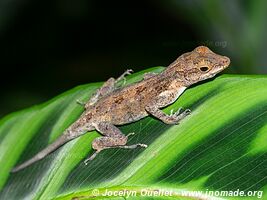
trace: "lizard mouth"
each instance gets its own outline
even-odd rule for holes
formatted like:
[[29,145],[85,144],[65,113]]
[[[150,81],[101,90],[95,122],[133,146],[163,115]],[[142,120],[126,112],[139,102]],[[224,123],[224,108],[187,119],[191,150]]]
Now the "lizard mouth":
[[218,73],[219,73],[225,69],[230,65],[230,59],[228,57],[224,56],[223,56],[221,61],[216,71],[212,73],[213,75],[213,76],[217,74]]
[[215,76],[216,75],[221,72],[229,66],[230,65],[221,65],[221,66],[217,68],[214,72],[210,73],[210,77],[209,75],[210,78]]
[[224,56],[223,55],[222,61],[220,63],[221,67],[222,65],[222,70],[223,70],[229,66],[230,64],[230,59],[228,57]]

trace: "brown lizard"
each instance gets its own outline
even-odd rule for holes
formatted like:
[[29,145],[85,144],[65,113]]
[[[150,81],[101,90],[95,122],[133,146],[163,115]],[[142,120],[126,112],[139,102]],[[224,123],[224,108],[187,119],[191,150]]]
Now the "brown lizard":
[[191,52],[186,53],[182,55],[172,63],[161,73],[146,73],[142,81],[123,87],[116,87],[116,83],[124,79],[126,75],[131,73],[131,70],[128,70],[117,79],[111,78],[98,90],[84,106],[85,110],[78,120],[76,121],[68,128],[64,132],[58,139],[27,161],[13,168],[12,172],[18,171],[30,165],[43,158],[64,144],[92,130],[96,130],[104,136],[97,138],[92,142],[92,148],[96,151],[84,161],[86,163],[91,160],[102,150],[110,148],[125,148],[132,149],[138,147],[147,147],[147,145],[139,143],[131,145],[127,145],[128,136],[133,134],[124,135],[116,126],[131,123],[139,120],[149,115],[151,115],[167,124],[176,124],[190,113],[189,109],[184,110],[180,109],[176,112],[169,115],[164,113],[160,108],[166,107],[176,101],[186,88],[195,83],[213,77],[218,73],[228,67],[230,63],[230,58],[216,54],[208,48],[204,46],[199,46]]

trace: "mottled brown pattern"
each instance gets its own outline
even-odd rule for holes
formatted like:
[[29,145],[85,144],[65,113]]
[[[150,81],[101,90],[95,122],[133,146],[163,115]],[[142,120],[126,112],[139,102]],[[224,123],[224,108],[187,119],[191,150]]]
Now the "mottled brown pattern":
[[85,105],[85,110],[81,117],[68,128],[60,138],[39,153],[31,159],[13,169],[14,172],[22,169],[41,159],[65,143],[91,130],[96,130],[104,136],[94,140],[92,145],[96,152],[86,160],[86,163],[94,158],[101,150],[115,147],[126,148],[146,147],[145,144],[126,145],[128,137],[123,134],[115,125],[121,125],[137,121],[149,115],[150,114],[168,124],[176,124],[182,119],[190,113],[190,110],[180,111],[168,115],[161,111],[160,108],[167,106],[174,102],[182,93],[186,88],[195,83],[212,77],[226,68],[230,63],[230,59],[226,57],[214,53],[208,48],[204,46],[199,46],[191,52],[182,55],[166,68],[163,72],[158,74],[152,73],[147,73],[142,81],[129,85],[125,87],[117,88],[116,85],[119,81],[124,80],[126,75],[131,73],[131,70],[128,70],[117,79],[111,78],[97,91]]
[[114,98],[114,104],[121,104],[123,102],[124,98],[123,96],[118,96],[120,97]]

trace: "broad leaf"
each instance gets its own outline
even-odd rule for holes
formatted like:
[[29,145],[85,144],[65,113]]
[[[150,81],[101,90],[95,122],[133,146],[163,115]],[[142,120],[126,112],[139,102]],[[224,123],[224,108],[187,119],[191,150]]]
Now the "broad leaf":
[[[125,134],[132,132],[137,133],[129,139],[129,144],[140,143],[145,143],[149,145],[147,149],[138,148],[133,150],[119,149],[112,149],[101,152],[95,159],[85,166],[82,161],[93,152],[90,145],[93,139],[100,136],[97,132],[91,132],[68,143],[41,161],[19,172],[13,174],[9,173],[13,166],[24,161],[32,156],[53,141],[73,122],[77,119],[84,109],[75,103],[77,99],[85,101],[101,83],[90,84],[77,87],[59,96],[44,104],[9,115],[0,121],[0,184],[1,188],[0,199],[76,199],[88,199],[92,198],[101,199],[107,198],[114,199],[125,199],[129,193],[130,199],[204,199],[206,192],[216,192],[213,197],[209,196],[208,199],[257,199],[267,191],[267,94],[266,90],[267,76],[245,76],[223,75],[212,80],[206,81],[189,88],[175,103],[164,110],[169,113],[171,109],[177,110],[179,107],[190,108],[193,113],[177,125],[167,125],[154,118],[149,117],[131,124],[119,127]],[[227,196],[216,196],[221,191],[239,191],[248,196],[233,196],[229,192]],[[127,82],[131,83],[141,79],[144,71],[127,77]],[[155,193],[160,191],[170,192],[170,196],[150,196],[144,189]],[[153,68],[147,71],[161,71],[163,68]],[[198,193],[186,193],[190,191],[203,191],[202,195]],[[106,189],[110,192],[108,197],[104,197]],[[118,191],[124,196],[120,198]],[[254,197],[251,192],[255,192]]]

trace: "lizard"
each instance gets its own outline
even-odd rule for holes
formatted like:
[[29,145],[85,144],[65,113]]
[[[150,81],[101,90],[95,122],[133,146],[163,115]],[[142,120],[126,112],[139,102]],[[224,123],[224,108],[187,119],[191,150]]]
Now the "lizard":
[[29,166],[45,157],[66,143],[87,133],[94,130],[98,131],[103,136],[93,139],[92,146],[94,153],[85,160],[85,164],[94,159],[102,150],[112,148],[122,148],[133,149],[139,147],[147,147],[147,145],[140,143],[131,145],[127,145],[128,137],[134,133],[126,135],[121,132],[117,126],[135,122],[149,115],[151,115],[156,118],[167,124],[177,124],[191,112],[189,109],[182,109],[170,114],[165,113],[161,109],[175,102],[184,91],[188,87],[200,81],[211,78],[229,66],[230,62],[230,58],[215,53],[205,46],[199,46],[192,51],[181,55],[160,73],[146,73],[141,81],[124,86],[117,86],[118,81],[125,80],[125,76],[132,73],[132,70],[128,70],[117,79],[111,78],[106,81],[92,96],[89,101],[84,104],[84,111],[78,119],[65,130],[61,136],[30,159],[19,165],[13,168],[11,172],[16,172]]

